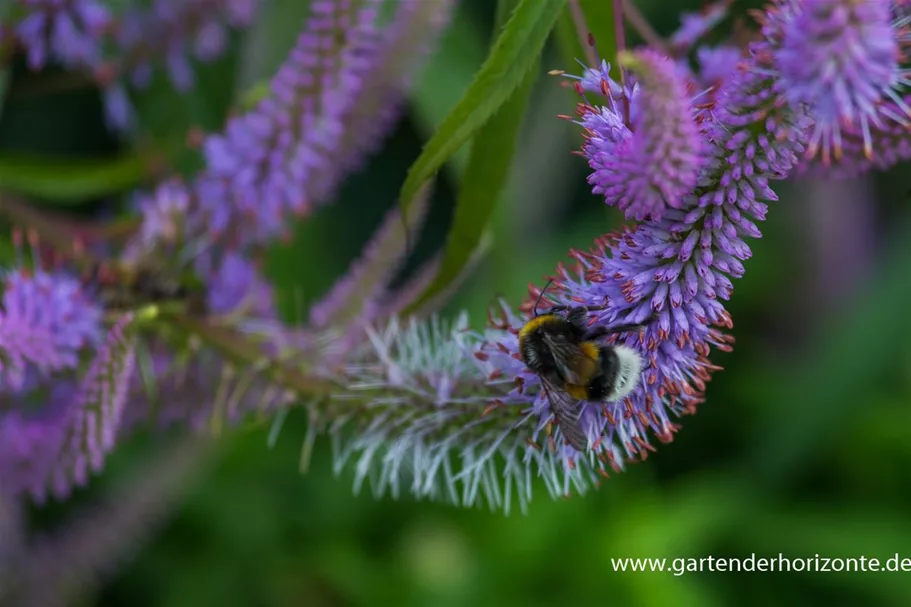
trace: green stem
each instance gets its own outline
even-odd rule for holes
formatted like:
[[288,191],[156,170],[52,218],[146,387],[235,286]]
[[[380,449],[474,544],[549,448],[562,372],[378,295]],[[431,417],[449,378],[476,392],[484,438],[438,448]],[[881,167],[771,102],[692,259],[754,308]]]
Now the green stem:
[[237,363],[260,368],[271,376],[274,381],[301,396],[325,396],[338,388],[337,384],[329,380],[308,375],[282,361],[272,359],[263,354],[259,345],[256,341],[232,329],[212,324],[203,320],[178,315],[172,322],[178,326],[187,330]]

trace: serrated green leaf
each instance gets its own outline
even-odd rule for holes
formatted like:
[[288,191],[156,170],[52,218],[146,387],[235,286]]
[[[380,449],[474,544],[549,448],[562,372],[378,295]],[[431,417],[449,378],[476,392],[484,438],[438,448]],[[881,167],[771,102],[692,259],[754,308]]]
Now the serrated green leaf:
[[477,250],[496,210],[499,199],[508,179],[517,145],[518,137],[533,86],[538,76],[537,65],[528,72],[524,81],[509,99],[475,136],[456,205],[453,223],[450,229],[439,269],[433,281],[404,311],[406,315],[413,312],[426,302],[431,300],[461,276]]
[[421,154],[410,169],[400,194],[400,203],[404,213],[421,188],[461,146],[471,139],[508,100],[512,94],[524,81],[530,69],[537,64],[538,58],[566,0],[521,0],[494,44],[490,54],[478,72],[469,88],[425,146]]
[[615,79],[619,79],[619,72],[615,61],[617,50],[614,22],[613,2],[606,0],[577,0],[587,31],[581,32],[573,16],[572,7],[568,6],[563,10],[555,28],[556,39],[565,64],[560,68],[575,73],[581,71],[577,61],[590,64],[589,56],[593,50],[582,36],[593,35],[597,48],[597,54],[611,62],[611,74]]
[[117,193],[136,187],[146,175],[148,170],[148,158],[136,152],[117,157],[100,159],[43,157],[28,155],[4,153],[0,155],[0,189],[30,197],[36,200],[59,205],[77,204],[95,198]]
[[[418,130],[423,138],[429,138],[451,110],[454,104],[468,87],[474,74],[484,61],[489,45],[479,31],[475,20],[463,4],[454,14],[452,22],[440,41],[431,69],[424,70],[419,83],[411,94],[412,113]],[[468,149],[461,149],[448,160],[454,182],[460,180],[467,162]]]

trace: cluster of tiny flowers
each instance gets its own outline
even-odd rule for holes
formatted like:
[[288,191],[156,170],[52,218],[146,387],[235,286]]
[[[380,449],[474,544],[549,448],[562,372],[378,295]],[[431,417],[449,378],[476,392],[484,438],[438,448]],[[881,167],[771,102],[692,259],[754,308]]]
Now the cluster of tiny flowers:
[[49,273],[41,269],[17,269],[6,273],[2,282],[3,296],[0,308],[0,495],[28,492],[37,500],[44,500],[49,490],[58,497],[65,497],[74,485],[85,484],[90,472],[101,470],[106,453],[112,448],[126,400],[126,388],[133,366],[132,341],[124,331],[132,318],[125,316],[107,333],[103,327],[101,310],[77,279],[62,272]]

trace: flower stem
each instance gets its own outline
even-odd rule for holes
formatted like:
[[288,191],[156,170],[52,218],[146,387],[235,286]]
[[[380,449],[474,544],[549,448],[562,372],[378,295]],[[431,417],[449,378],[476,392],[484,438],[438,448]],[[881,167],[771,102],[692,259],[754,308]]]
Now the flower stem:
[[208,345],[218,350],[227,357],[239,363],[259,368],[281,386],[300,396],[322,396],[328,394],[337,388],[336,384],[328,380],[308,375],[282,361],[269,358],[264,354],[258,344],[244,335],[227,327],[220,326],[198,319],[182,316],[175,316],[173,322],[177,325],[193,333]]
[[[624,0],[613,0],[613,4],[615,35],[615,39],[617,56],[624,52],[626,48],[624,14]],[[623,106],[624,122],[628,124],[630,112],[629,100],[625,93],[623,96]],[[626,91],[625,70],[622,66],[618,66],[621,87]]]
[[573,21],[582,47],[585,53],[586,62],[593,68],[597,66],[598,62],[595,50],[590,40],[590,31],[586,24],[584,15],[579,0],[569,0],[569,6]]
[[669,52],[668,46],[664,40],[654,29],[642,13],[637,8],[632,0],[622,0],[623,9],[625,12],[625,17],[633,28],[642,38],[647,44],[667,55]]

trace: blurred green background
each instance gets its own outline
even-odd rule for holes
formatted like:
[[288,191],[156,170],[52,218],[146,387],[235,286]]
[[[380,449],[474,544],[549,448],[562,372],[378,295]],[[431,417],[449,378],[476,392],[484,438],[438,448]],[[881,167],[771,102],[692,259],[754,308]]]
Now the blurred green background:
[[[611,557],[814,557],[911,557],[911,495],[907,490],[911,453],[911,325],[906,318],[911,307],[911,174],[899,169],[840,185],[802,179],[777,186],[781,200],[774,204],[730,304],[737,344],[732,354],[716,353],[714,361],[726,368],[714,377],[698,416],[686,418],[676,440],[584,497],[552,502],[541,484],[527,514],[510,514],[351,494],[351,475],[332,476],[328,441],[320,440],[306,476],[297,470],[307,420],[301,411],[291,413],[273,449],[267,447],[268,426],[254,425],[223,436],[161,530],[134,550],[104,585],[79,604],[181,607],[275,605],[542,605],[575,604],[676,605],[908,605],[911,601],[911,573],[621,573],[612,571]],[[198,88],[182,98],[162,82],[137,99],[143,136],[130,143],[105,136],[98,93],[87,87],[55,87],[55,73],[31,75],[14,68],[0,121],[0,184],[11,175],[9,159],[25,152],[40,154],[130,155],[151,145],[168,151],[173,166],[190,171],[199,160],[183,146],[189,126],[217,129],[236,95],[269,74],[293,40],[305,2],[273,0],[260,24],[216,64],[198,67]],[[470,310],[477,325],[498,293],[518,305],[530,280],[539,283],[571,247],[586,248],[595,237],[617,226],[620,216],[587,191],[585,162],[569,153],[582,141],[578,129],[554,115],[571,112],[576,99],[542,74],[527,118],[509,190],[498,211],[492,249],[445,311]],[[274,248],[266,264],[286,312],[293,315],[295,288],[311,303],[344,271],[394,200],[406,172],[432,128],[455,102],[484,57],[493,22],[492,1],[465,2],[414,96],[408,113],[367,169],[347,182],[339,202],[298,226],[294,243]],[[69,503],[32,512],[35,530],[50,528],[124,483],[143,484],[134,471],[156,453],[157,437],[139,436],[115,458],[107,473]],[[460,167],[454,162],[438,180],[430,218],[410,266],[414,267],[440,246],[450,221]],[[677,28],[679,10],[697,10],[699,1],[650,0],[636,3],[662,35]],[[541,69],[573,68],[556,45],[549,45]],[[145,175],[126,161],[112,180],[138,186]],[[72,212],[94,213],[119,199],[116,191],[110,200],[76,201]],[[735,17],[758,4],[736,2]],[[728,19],[713,39],[730,31],[736,19]]]

